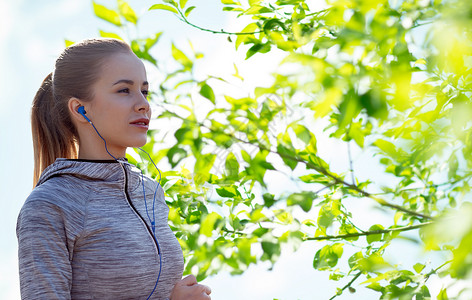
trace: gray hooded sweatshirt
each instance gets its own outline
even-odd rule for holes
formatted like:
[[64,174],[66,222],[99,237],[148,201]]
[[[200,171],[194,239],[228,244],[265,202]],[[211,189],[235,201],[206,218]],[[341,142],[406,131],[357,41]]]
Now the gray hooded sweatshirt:
[[173,287],[182,276],[184,262],[181,248],[167,221],[169,209],[165,202],[162,188],[159,187],[154,205],[156,236],[161,253],[159,254],[157,244],[152,235],[150,219],[153,220],[153,199],[157,182],[144,176],[145,203],[141,172],[136,167],[124,160],[116,161],[94,161],[59,159],[44,170],[37,185],[25,202],[19,214],[17,225],[17,233],[19,245],[19,263],[21,294],[22,299],[147,299],[153,290],[160,270],[159,255],[162,256],[162,268],[158,284],[150,299],[169,299]]

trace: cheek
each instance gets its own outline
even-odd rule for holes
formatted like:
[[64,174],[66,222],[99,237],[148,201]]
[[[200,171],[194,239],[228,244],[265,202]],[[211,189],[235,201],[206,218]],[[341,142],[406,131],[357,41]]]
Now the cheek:
[[114,121],[116,122],[121,121],[125,118],[126,119],[128,118],[130,111],[130,107],[126,103],[122,103],[117,101],[107,105],[104,109],[104,113],[106,114],[108,119],[113,122]]

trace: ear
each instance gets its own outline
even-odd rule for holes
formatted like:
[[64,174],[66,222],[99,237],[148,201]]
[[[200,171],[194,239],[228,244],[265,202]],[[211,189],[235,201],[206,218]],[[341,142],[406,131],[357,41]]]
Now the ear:
[[88,123],[88,122],[78,111],[79,107],[84,106],[84,102],[77,98],[73,97],[69,99],[68,103],[68,107],[71,118],[74,122],[83,123]]

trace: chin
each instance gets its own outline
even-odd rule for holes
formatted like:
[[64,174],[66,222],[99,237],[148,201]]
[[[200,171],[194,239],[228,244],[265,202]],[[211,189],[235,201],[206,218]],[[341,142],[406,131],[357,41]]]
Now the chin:
[[142,138],[144,139],[139,139],[134,142],[129,146],[135,148],[136,148],[144,146],[147,142],[147,138]]

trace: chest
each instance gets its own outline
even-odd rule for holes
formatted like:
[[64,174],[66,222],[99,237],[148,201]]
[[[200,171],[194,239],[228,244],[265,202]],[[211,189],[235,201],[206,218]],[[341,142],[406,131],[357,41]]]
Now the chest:
[[[71,258],[74,280],[73,292],[81,293],[85,291],[95,298],[112,298],[116,299],[145,298],[151,293],[160,270],[161,276],[157,295],[169,295],[174,283],[181,278],[183,269],[183,259],[181,247],[167,223],[168,208],[165,202],[156,200],[153,205],[153,198],[148,196],[146,203],[137,191],[119,194],[109,194],[104,191],[91,198],[88,204],[84,227],[84,231],[74,245]],[[150,220],[155,220],[157,243],[150,231]],[[158,251],[157,242],[161,251]]]

